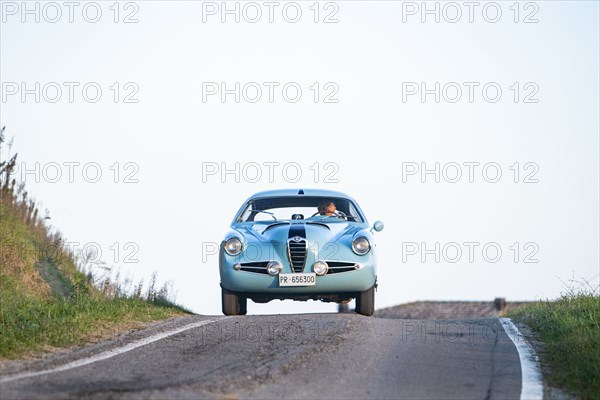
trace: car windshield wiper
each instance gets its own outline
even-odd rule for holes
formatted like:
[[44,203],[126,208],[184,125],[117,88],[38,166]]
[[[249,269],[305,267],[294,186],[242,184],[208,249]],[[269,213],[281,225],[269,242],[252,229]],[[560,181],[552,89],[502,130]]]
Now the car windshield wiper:
[[342,220],[347,219],[351,219],[355,221],[357,220],[357,218],[356,216],[348,215],[342,214],[344,215],[338,215],[324,216],[318,221],[322,221],[329,218],[337,218]]
[[250,212],[255,213],[265,213],[269,215],[276,221],[277,221],[277,219],[274,214],[274,213],[268,211],[262,210],[253,210]]

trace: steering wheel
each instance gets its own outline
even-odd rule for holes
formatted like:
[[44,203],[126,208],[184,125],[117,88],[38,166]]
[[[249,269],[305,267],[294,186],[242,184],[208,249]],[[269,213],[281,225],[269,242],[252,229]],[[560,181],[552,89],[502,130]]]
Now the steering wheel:
[[[342,219],[347,220],[347,218],[346,214],[341,211],[337,210],[333,215],[323,215],[324,218],[329,217],[336,217]],[[311,218],[316,216],[320,214],[321,213],[317,212],[311,216]]]
[[346,220],[347,220],[347,215],[343,212],[338,210],[337,212],[336,210],[336,215],[334,215],[341,219]]

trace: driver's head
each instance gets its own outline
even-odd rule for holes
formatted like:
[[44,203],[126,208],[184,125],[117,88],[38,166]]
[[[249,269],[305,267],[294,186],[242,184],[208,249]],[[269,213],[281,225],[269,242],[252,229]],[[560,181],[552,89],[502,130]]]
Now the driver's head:
[[326,201],[321,201],[318,205],[318,210],[319,214],[324,215],[332,215],[336,212],[336,208],[335,203],[331,200],[324,200]]

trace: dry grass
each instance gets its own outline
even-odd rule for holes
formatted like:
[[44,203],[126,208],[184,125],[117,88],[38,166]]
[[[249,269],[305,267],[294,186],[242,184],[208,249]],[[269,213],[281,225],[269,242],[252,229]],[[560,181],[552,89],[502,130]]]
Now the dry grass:
[[600,392],[600,294],[599,289],[587,285],[583,289],[577,290],[569,288],[566,294],[553,301],[541,301],[516,309],[510,313],[510,317],[529,326],[542,342],[542,353],[543,359],[549,371],[545,377],[552,385],[567,390],[583,399],[598,399]]
[[0,274],[11,276],[14,280],[12,284],[17,285],[19,289],[40,297],[48,297],[52,294],[49,285],[44,281],[35,268],[35,264],[38,259],[38,253],[30,238],[25,226],[16,219],[8,206],[0,198],[0,242]]
[[[0,160],[0,358],[16,358],[51,349],[68,347],[92,341],[104,340],[124,332],[142,327],[147,322],[167,318],[189,312],[174,304],[168,283],[160,289],[155,288],[156,274],[152,276],[148,288],[143,292],[142,282],[135,286],[129,281],[121,282],[118,276],[95,276],[64,244],[64,240],[58,232],[51,233],[39,215],[36,203],[29,197],[22,184],[18,186],[10,173],[15,164],[16,156],[11,156],[5,161]],[[3,131],[0,131],[0,157],[1,146],[4,141]]]

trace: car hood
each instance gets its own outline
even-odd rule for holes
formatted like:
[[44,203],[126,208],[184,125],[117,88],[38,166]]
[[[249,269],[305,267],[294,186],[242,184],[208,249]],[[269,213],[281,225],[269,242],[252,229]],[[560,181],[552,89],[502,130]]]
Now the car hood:
[[269,225],[263,224],[256,224],[244,227],[246,232],[261,242],[270,243],[285,243],[290,238],[294,236],[299,236],[307,239],[308,242],[314,242],[323,244],[327,243],[336,242],[346,236],[350,238],[357,232],[361,230],[361,226],[355,223],[345,222],[326,223],[322,222],[303,221],[299,222],[273,223]]

